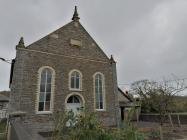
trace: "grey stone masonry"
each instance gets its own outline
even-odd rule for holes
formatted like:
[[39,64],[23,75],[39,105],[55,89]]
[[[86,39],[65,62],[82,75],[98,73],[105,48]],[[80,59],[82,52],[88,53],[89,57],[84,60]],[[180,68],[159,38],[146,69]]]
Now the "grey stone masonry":
[[[54,112],[61,111],[65,111],[65,100],[68,95],[74,93],[78,93],[84,98],[85,102],[85,108],[90,112],[95,112],[98,116],[98,117],[102,122],[104,126],[118,126],[119,116],[117,94],[118,93],[117,84],[116,63],[110,60],[102,50],[83,27],[77,18],[76,19],[50,34],[26,47],[18,44],[16,48],[16,54],[15,63],[12,82],[11,87],[11,92],[10,101],[9,112],[20,111],[26,112],[26,116],[22,118],[23,123],[29,126],[34,132],[49,131],[53,129],[53,116]],[[53,108],[52,113],[44,114],[37,114],[36,112],[37,100],[39,81],[40,76],[38,72],[41,67],[46,66],[53,68],[55,72],[54,87],[54,91]],[[105,110],[99,111],[95,110],[94,101],[95,96],[94,93],[94,83],[93,76],[97,71],[103,74],[105,78],[105,103],[106,107]],[[69,72],[74,69],[79,70],[82,74],[82,90],[78,91],[73,91],[69,89]]]

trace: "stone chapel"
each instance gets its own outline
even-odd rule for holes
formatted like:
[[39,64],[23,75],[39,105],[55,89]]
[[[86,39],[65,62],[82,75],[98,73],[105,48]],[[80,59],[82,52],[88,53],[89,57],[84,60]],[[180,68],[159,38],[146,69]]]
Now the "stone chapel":
[[[36,135],[40,132],[52,131],[53,127],[53,121],[52,117],[55,112],[59,111],[63,112],[72,110],[76,114],[80,114],[81,109],[84,108],[91,112],[95,112],[98,117],[104,126],[118,126],[120,115],[119,113],[118,90],[116,70],[116,63],[111,55],[110,59],[84,28],[81,24],[76,6],[74,12],[71,22],[33,43],[25,47],[22,37],[16,47],[16,57],[13,61],[12,66],[10,84],[11,93],[10,98],[9,113],[15,116],[22,114],[19,120],[19,124],[16,124],[16,119],[12,124],[15,130],[11,130],[11,134],[18,129],[22,130],[22,132],[27,131],[37,140]],[[24,126],[22,129],[19,125]]]

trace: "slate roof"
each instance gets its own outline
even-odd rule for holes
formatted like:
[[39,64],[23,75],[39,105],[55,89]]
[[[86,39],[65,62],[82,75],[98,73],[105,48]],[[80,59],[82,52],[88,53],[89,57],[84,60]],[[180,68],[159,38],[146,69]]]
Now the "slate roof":
[[10,91],[1,91],[0,94],[0,102],[9,102]]
[[133,102],[133,101],[130,96],[126,93],[124,92],[118,87],[118,91],[126,98],[131,102]]

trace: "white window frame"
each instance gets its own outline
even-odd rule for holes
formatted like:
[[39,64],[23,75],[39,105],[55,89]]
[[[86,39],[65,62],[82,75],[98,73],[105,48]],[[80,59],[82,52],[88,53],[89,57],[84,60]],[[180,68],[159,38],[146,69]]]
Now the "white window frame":
[[[69,74],[69,90],[74,91],[82,91],[82,74],[79,70],[75,69],[74,69],[70,71]],[[78,72],[79,74],[79,88],[71,88],[71,77],[73,73],[74,72]]]
[[[97,111],[106,111],[106,104],[105,89],[105,78],[104,74],[100,72],[96,72],[93,76],[93,84],[94,98],[94,109]],[[100,74],[102,78],[102,89],[103,93],[102,91],[103,103],[103,109],[97,109],[96,106],[96,96],[95,85],[96,75],[99,74]]]
[[65,111],[67,111],[67,105],[68,103],[67,102],[69,98],[69,97],[74,96],[79,96],[81,99],[81,103],[83,108],[85,108],[85,103],[86,103],[84,98],[83,95],[79,94],[81,93],[75,92],[71,92],[73,93],[68,94],[65,99]]
[[[55,80],[55,71],[52,67],[46,66],[41,67],[38,71],[38,82],[37,87],[38,85],[37,89],[37,93],[36,104],[35,106],[36,106],[35,110],[37,115],[38,114],[51,114],[53,112],[54,106],[54,96]],[[51,93],[50,106],[50,110],[48,111],[39,111],[39,103],[40,91],[41,75],[43,70],[46,69],[46,68],[51,70],[52,74],[51,72],[52,76],[51,83]]]

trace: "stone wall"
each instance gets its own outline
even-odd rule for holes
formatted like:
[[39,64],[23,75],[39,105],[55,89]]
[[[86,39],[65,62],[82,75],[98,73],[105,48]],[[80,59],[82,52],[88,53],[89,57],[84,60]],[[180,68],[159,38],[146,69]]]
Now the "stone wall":
[[[160,120],[159,115],[157,114],[141,114],[139,118],[141,121],[155,122],[159,122]],[[183,124],[187,124],[187,114],[179,114],[180,123]],[[171,114],[172,120],[174,124],[178,124],[178,119],[177,114]],[[165,123],[169,123],[169,119],[168,116],[165,116]]]
[[[22,121],[32,129],[36,131],[50,131],[53,127],[53,113],[57,111],[65,111],[65,100],[68,95],[72,93],[77,93],[81,94],[84,98],[85,102],[85,109],[90,112],[96,112],[96,113],[105,126],[113,126],[118,124],[119,118],[119,112],[117,96],[117,84],[116,67],[115,63],[110,61],[107,57],[85,30],[79,22],[77,22],[78,27],[73,21],[62,28],[34,43],[27,47],[17,47],[17,51],[13,77],[13,81],[11,87],[11,95],[10,106],[9,111],[21,111],[26,112],[26,117],[24,117]],[[36,108],[38,89],[38,77],[39,79],[38,70],[44,66],[48,66],[54,69],[56,74],[55,75],[54,98],[54,109],[52,114],[36,114]],[[94,102],[94,86],[93,75],[97,72],[101,72],[105,77],[105,93],[106,109],[103,111],[95,111]],[[82,91],[71,91],[69,88],[69,72],[74,69],[80,70],[83,76],[82,79]],[[82,44],[80,48],[75,46],[71,46],[69,42],[68,42],[71,38],[81,40]],[[54,39],[54,34],[56,35]],[[53,36],[51,39],[51,34]]]

